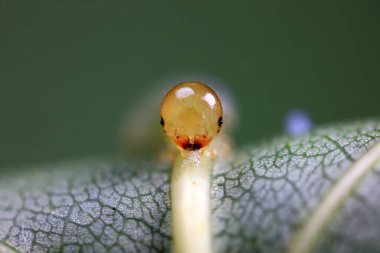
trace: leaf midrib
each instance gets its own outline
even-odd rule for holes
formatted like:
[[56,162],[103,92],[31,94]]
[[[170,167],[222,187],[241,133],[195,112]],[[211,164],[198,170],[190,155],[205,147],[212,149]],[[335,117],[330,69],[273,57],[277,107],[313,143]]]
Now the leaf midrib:
[[380,141],[371,147],[371,148],[355,161],[351,164],[346,172],[327,192],[313,211],[304,222],[303,225],[293,237],[289,246],[288,253],[304,253],[311,252],[315,246],[321,234],[336,214],[339,209],[349,197],[351,192],[354,191],[359,184],[365,177],[375,166],[380,160]]

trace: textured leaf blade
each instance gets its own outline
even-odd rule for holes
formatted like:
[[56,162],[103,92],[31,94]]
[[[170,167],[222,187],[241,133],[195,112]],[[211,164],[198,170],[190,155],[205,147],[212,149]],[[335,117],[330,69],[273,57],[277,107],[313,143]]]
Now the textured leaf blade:
[[[170,207],[168,195],[170,166],[146,162],[126,164],[113,162],[84,162],[77,164],[66,164],[34,170],[25,170],[2,176],[0,180],[0,240],[22,252],[170,252]],[[280,138],[266,144],[251,148],[247,147],[237,151],[232,163],[220,162],[216,164],[212,179],[213,223],[216,252],[283,252],[294,235],[299,230],[323,197],[355,161],[380,139],[380,121],[374,120],[328,127],[317,130],[310,134],[292,139]],[[377,200],[380,194],[376,187],[380,181],[380,166],[377,165],[344,203],[325,232],[314,251],[369,252],[379,248],[377,239],[380,235],[380,204]]]
[[[354,123],[348,126],[336,125],[328,128],[320,129],[309,135],[293,139],[281,139],[266,145],[248,150],[246,160],[226,171],[214,174],[214,195],[213,199],[215,204],[214,224],[218,224],[216,234],[219,239],[219,250],[226,248],[240,252],[252,252],[253,248],[260,252],[284,252],[290,240],[296,232],[309,217],[313,210],[321,201],[329,189],[335,185],[351,164],[377,142],[380,136],[378,123],[372,121],[364,123]],[[335,225],[336,221],[331,224],[335,229],[335,236],[328,234],[322,235],[326,242],[320,246],[325,249],[320,252],[337,252],[340,247],[344,248],[343,252],[361,252],[362,247],[367,248],[368,241],[356,244],[357,248],[352,245],[354,236],[358,238],[365,233],[368,240],[375,244],[380,232],[377,228],[379,224],[377,217],[380,212],[380,205],[366,208],[371,211],[373,222],[361,223],[360,229],[349,229],[350,237],[339,235],[347,234],[347,230]],[[355,224],[359,217],[341,215],[356,207],[349,204],[358,196],[354,193],[345,203],[338,215],[338,219],[344,222],[350,221]],[[379,165],[358,187],[358,191],[373,192],[375,183],[369,184],[367,180],[378,182],[377,174],[379,169]],[[360,197],[366,202],[377,203],[371,193]],[[370,229],[364,225],[369,223]],[[364,231],[373,231],[369,233]],[[334,251],[329,248],[333,247]]]

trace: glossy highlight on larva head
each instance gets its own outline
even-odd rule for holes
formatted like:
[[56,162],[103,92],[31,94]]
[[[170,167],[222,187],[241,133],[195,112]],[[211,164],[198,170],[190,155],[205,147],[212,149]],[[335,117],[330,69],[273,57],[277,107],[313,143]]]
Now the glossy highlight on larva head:
[[166,95],[163,100],[161,108],[161,123],[167,136],[182,150],[192,151],[201,149],[207,146],[214,137],[219,133],[223,123],[223,112],[221,103],[216,93],[211,88],[204,84],[199,82],[183,82],[173,87]]

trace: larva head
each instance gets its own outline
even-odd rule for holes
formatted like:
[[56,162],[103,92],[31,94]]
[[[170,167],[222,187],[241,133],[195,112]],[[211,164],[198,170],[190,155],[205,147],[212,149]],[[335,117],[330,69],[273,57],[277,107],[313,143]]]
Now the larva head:
[[189,151],[201,149],[207,146],[209,143],[219,132],[223,122],[223,112],[221,103],[217,95],[211,88],[204,84],[199,82],[184,82],[173,87],[165,96],[161,108],[161,123],[167,136],[182,150],[187,150]]

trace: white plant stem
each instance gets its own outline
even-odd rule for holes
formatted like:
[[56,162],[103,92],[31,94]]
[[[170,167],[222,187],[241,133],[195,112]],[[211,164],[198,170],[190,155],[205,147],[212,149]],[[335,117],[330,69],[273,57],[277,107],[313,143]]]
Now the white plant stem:
[[212,253],[212,240],[210,218],[210,175],[212,163],[210,157],[203,155],[198,151],[190,151],[183,154],[176,162],[173,169],[171,181],[171,196],[172,228],[174,251],[176,253]]

